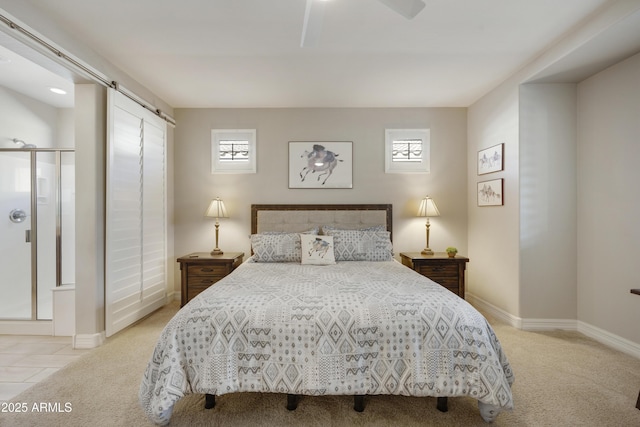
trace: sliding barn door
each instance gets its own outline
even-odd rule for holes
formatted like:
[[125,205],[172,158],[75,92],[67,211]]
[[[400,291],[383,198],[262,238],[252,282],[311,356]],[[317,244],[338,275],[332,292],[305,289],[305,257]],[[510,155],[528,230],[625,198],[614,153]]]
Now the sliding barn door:
[[165,304],[166,284],[166,122],[118,92],[110,89],[109,94],[107,185],[106,226],[106,272],[105,295],[106,335],[110,336]]

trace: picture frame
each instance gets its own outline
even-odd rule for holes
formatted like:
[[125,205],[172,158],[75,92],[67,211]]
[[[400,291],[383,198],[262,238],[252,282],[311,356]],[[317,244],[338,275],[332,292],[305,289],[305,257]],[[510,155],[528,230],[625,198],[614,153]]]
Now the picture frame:
[[422,173],[426,174],[430,173],[430,129],[385,129],[385,173]]
[[479,207],[492,206],[500,206],[504,205],[503,190],[504,192],[504,179],[502,178],[477,182],[477,204]]
[[501,143],[482,150],[478,151],[477,162],[477,174],[481,175],[504,170],[504,143]]
[[353,143],[349,141],[289,141],[289,189],[353,189]]

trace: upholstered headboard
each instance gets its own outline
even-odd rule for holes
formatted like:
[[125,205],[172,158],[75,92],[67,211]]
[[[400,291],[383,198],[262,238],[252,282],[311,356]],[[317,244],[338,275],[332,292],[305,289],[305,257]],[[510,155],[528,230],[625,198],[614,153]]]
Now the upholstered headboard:
[[255,234],[273,231],[284,232],[302,232],[317,227],[327,226],[327,225],[345,229],[359,229],[367,227],[384,225],[388,232],[392,232],[392,204],[330,204],[326,205],[318,204],[274,204],[270,205],[256,204],[251,206],[251,233]]

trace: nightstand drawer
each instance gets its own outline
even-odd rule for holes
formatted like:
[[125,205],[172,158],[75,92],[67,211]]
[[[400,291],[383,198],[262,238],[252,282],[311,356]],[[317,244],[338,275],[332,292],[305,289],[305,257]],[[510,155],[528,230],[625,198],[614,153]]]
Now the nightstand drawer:
[[447,264],[430,264],[416,263],[416,269],[420,274],[424,275],[433,279],[436,277],[455,277],[457,281],[458,271],[458,265],[449,263]]
[[203,286],[207,287],[224,277],[224,276],[220,275],[218,276],[209,275],[205,276],[189,276],[188,287],[197,286]]
[[454,277],[440,277],[430,276],[426,275],[428,278],[444,287],[451,289],[454,289],[454,292],[458,293],[459,283],[459,279],[457,275]]
[[227,274],[228,268],[226,265],[189,265],[188,268],[188,273],[191,278],[194,278],[202,276],[207,277],[217,277],[218,279],[223,277]]
[[187,294],[188,300],[192,299],[200,293],[207,289],[211,286],[211,282],[205,286],[195,286],[191,285],[188,287]]

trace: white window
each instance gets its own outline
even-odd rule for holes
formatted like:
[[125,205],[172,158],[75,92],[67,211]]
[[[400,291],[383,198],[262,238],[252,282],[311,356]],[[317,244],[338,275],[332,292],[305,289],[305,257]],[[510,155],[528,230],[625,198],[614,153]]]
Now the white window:
[[256,173],[256,129],[212,129],[211,156],[211,173]]
[[385,173],[430,173],[430,129],[385,129]]
[[392,162],[421,162],[422,160],[423,143],[422,139],[410,138],[392,140]]

